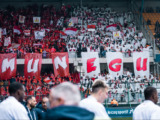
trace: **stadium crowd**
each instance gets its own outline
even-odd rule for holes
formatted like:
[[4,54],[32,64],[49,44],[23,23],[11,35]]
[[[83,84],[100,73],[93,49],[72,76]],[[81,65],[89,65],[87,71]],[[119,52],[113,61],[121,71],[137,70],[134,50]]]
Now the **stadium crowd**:
[[[17,58],[23,58],[26,53],[42,53],[43,58],[49,58],[53,52],[68,52],[70,57],[81,57],[81,52],[98,52],[100,57],[105,57],[105,53],[109,51],[114,52],[123,52],[125,57],[131,57],[133,51],[150,51],[152,56],[152,47],[148,44],[141,31],[137,31],[133,16],[131,12],[117,12],[107,7],[93,7],[85,6],[81,8],[80,6],[69,6],[62,5],[61,9],[56,10],[54,6],[50,6],[42,5],[39,9],[37,5],[33,5],[25,8],[16,9],[10,6],[5,10],[0,11],[1,16],[0,21],[0,25],[3,30],[2,38],[0,40],[0,53],[17,53]],[[45,30],[45,36],[41,39],[35,39],[34,31],[37,31]],[[65,34],[65,29],[68,27],[77,29],[76,34]],[[33,16],[41,16],[41,23],[33,23]],[[11,42],[16,44],[10,44],[4,45],[5,38],[11,37]],[[25,16],[25,23],[19,23],[19,15]],[[120,31],[120,35],[117,37],[112,36],[113,31]],[[21,33],[16,33],[12,30],[16,25],[21,32]],[[77,22],[70,24],[71,17],[77,18]],[[26,30],[30,30],[30,34],[31,35],[27,36],[23,32]],[[88,25],[95,26],[92,31],[89,30]]]

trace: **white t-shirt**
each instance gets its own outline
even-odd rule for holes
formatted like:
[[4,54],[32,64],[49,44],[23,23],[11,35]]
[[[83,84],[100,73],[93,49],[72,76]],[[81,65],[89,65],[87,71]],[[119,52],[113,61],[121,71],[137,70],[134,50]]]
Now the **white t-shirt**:
[[1,103],[0,104],[0,119],[7,120],[7,119],[10,120],[29,120],[28,114],[24,106],[16,99],[12,96],[9,97]]
[[[156,116],[156,114],[155,114],[159,109],[160,111],[160,107],[152,102],[153,101],[147,100],[144,101],[144,102],[137,106],[133,113],[133,120],[150,120]],[[158,116],[157,116],[156,120],[159,120],[160,119],[160,115]]]
[[84,100],[80,101],[79,106],[88,110],[94,113],[96,118],[102,118],[106,120],[110,120],[110,119],[106,111],[104,106],[100,103],[91,95],[92,96],[87,97],[89,98],[83,99]]

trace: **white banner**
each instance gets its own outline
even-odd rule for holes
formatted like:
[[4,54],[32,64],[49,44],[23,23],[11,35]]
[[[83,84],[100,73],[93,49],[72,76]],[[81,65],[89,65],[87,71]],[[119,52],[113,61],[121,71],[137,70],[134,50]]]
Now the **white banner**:
[[41,21],[41,17],[33,17],[33,23],[40,23]]
[[35,39],[43,39],[43,38],[45,35],[45,31],[34,31]]
[[121,32],[119,31],[115,31],[117,32],[113,32],[113,38],[116,39],[117,38],[121,38]]
[[112,77],[116,77],[118,72],[120,76],[121,75],[123,74],[123,57],[122,53],[118,52],[106,52],[107,62],[108,67],[109,71],[109,73],[110,73]]
[[135,77],[137,77],[139,75],[143,78],[145,75],[148,79],[149,77],[149,70],[150,72],[149,67],[149,52],[145,51],[143,52],[133,52],[133,57],[134,69]]
[[11,37],[6,37],[4,40],[4,46],[9,46],[11,43]]
[[82,58],[83,68],[85,72],[85,74],[86,76],[93,77],[95,74],[97,77],[100,72],[100,65],[99,61],[98,52],[82,52]]
[[25,20],[25,16],[23,16],[19,15],[19,23],[24,23]]

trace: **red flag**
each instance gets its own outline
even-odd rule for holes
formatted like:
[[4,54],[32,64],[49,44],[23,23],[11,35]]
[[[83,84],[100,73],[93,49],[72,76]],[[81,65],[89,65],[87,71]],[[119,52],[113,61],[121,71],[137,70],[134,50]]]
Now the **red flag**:
[[88,25],[87,28],[90,29],[95,29],[97,27],[94,25]]
[[68,53],[66,52],[62,52],[64,53],[53,53],[52,56],[52,60],[54,71],[55,76],[56,78],[59,74],[61,77],[68,76],[69,76],[69,64]]
[[40,76],[41,70],[42,57],[42,54],[37,53],[31,54],[33,53],[27,53],[25,56],[24,73],[25,77],[31,76],[30,77],[32,78],[34,75],[37,80]]
[[17,64],[17,54],[0,54],[0,79],[3,80],[10,79],[13,75],[15,77],[16,76]]

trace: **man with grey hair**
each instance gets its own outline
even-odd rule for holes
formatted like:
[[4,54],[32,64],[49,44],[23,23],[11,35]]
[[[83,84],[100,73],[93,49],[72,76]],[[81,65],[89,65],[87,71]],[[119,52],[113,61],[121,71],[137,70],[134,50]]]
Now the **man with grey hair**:
[[49,119],[59,120],[60,119],[69,119],[80,120],[85,119],[90,120],[94,119],[94,113],[90,112],[89,111],[82,108],[78,107],[78,105],[81,99],[79,90],[78,86],[77,86],[73,84],[68,82],[65,82],[61,84],[56,86],[57,87],[52,88],[50,93],[49,100],[50,106],[50,110],[48,110],[44,118],[44,119],[48,120]]
[[106,111],[104,106],[102,104],[104,101],[108,96],[108,87],[103,80],[97,80],[99,79],[95,80],[92,86],[92,91],[91,95],[87,98],[82,100],[79,105],[79,106],[88,110],[94,113],[95,113],[95,117],[98,119],[105,119],[110,120],[110,119]]

